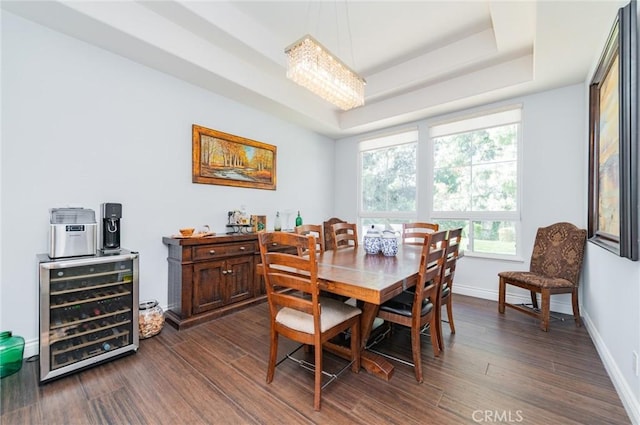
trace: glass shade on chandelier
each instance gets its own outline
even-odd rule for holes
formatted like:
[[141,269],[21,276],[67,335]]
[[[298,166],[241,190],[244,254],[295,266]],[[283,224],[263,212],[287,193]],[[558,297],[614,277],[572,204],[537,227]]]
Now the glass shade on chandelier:
[[287,65],[287,77],[343,110],[348,110],[364,104],[364,90],[365,80],[353,71],[333,55],[310,35],[306,35],[285,49],[288,58]]

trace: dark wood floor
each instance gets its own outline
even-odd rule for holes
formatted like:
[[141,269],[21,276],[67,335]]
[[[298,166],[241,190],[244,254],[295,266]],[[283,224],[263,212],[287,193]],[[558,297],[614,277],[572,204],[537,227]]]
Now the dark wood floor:
[[[451,336],[445,323],[446,352],[434,359],[429,339],[423,338],[424,384],[417,384],[411,367],[396,363],[395,375],[387,383],[363,371],[357,375],[348,371],[324,390],[321,412],[313,411],[313,375],[288,360],[279,366],[273,384],[265,384],[268,343],[267,305],[262,304],[203,325],[179,332],[166,325],[159,336],[142,341],[137,353],[69,376],[42,386],[38,386],[36,363],[25,363],[21,371],[1,380],[1,424],[306,424],[443,424],[486,423],[553,424],[626,424],[631,423],[585,329],[576,328],[572,320],[552,321],[550,333],[540,331],[533,319],[512,310],[499,316],[496,302],[455,295],[454,304],[457,333]],[[397,331],[384,344],[405,345],[410,353],[408,333]],[[326,355],[326,368],[338,367],[341,362]],[[281,353],[292,347],[291,343],[281,343]]]

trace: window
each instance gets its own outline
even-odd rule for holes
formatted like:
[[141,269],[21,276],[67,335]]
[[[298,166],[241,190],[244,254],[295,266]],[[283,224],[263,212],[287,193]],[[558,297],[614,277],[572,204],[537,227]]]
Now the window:
[[397,230],[401,230],[401,223],[416,219],[416,205],[417,193],[416,182],[417,130],[412,130],[388,136],[360,142],[359,169],[359,191],[361,195],[359,210],[360,223],[363,233],[374,224],[380,229],[391,227]]
[[433,148],[433,189],[431,217],[443,228],[464,227],[465,252],[491,256],[518,256],[518,247],[520,216],[519,207],[519,147],[521,120],[521,109],[517,108],[432,126],[430,132]]

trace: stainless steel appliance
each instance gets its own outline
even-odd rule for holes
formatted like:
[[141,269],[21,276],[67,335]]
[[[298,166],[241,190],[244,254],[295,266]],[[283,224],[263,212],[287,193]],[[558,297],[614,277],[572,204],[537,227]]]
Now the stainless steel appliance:
[[100,237],[100,250],[104,252],[112,253],[120,251],[120,243],[121,235],[120,220],[122,217],[122,205],[118,203],[104,203],[101,205],[102,223]]
[[93,257],[53,260],[44,254],[38,255],[40,293],[39,348],[39,364],[40,382],[48,381],[81,369],[95,365],[122,355],[137,351],[139,343],[138,311],[139,307],[138,285],[139,279],[138,265],[139,261],[138,254],[123,249],[119,255],[99,253]]
[[97,224],[95,218],[95,213],[93,210],[84,208],[51,208],[50,214],[49,251],[49,257],[54,259],[59,258],[96,255],[96,242]]

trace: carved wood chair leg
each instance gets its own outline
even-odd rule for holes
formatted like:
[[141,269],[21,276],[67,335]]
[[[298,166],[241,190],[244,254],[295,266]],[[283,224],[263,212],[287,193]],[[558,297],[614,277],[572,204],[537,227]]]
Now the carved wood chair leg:
[[322,344],[314,345],[315,355],[315,378],[314,401],[314,410],[318,411],[320,410],[321,398],[322,374]]
[[572,292],[572,303],[574,319],[576,323],[576,326],[580,327],[581,325],[581,321],[579,309],[578,296],[578,289],[579,288],[575,287]]
[[550,317],[550,291],[543,289],[541,295],[542,310],[541,313],[541,329],[546,332],[548,329]]
[[276,364],[276,360],[278,348],[278,334],[272,330],[271,332],[270,351],[268,368],[267,373],[267,383],[271,383],[273,381]]
[[432,346],[433,346],[434,356],[437,357],[441,354],[439,352],[443,350],[439,347],[442,343],[441,338],[437,331],[438,327],[438,323],[439,322],[437,315],[434,314],[434,316],[430,324],[430,335]]
[[538,306],[537,293],[534,291],[530,291],[531,300],[532,302],[532,306],[534,309],[538,309],[540,307]]
[[500,277],[499,280],[499,303],[498,307],[499,313],[504,313],[505,311],[505,301],[506,283],[504,279],[505,278]]
[[[436,308],[435,317],[436,315],[434,322],[431,326],[431,334],[436,334],[437,343],[439,351],[444,351],[443,337],[441,312],[443,307]],[[435,353],[435,347],[434,349],[434,355]]]
[[453,317],[452,302],[453,298],[453,294],[450,294],[448,299],[447,300],[447,313],[450,329],[452,334],[455,334],[455,326]]
[[[412,349],[414,368],[416,379],[419,383],[423,382],[422,373],[422,369],[421,352],[420,348],[421,344],[420,335],[420,329],[417,325],[411,328],[411,335]],[[437,343],[434,347],[434,354],[437,347]]]

